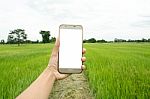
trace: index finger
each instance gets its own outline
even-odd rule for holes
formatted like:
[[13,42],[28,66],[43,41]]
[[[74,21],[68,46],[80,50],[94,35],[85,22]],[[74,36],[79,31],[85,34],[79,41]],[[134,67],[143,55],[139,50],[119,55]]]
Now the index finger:
[[85,54],[86,53],[86,49],[84,48],[83,47],[82,53]]

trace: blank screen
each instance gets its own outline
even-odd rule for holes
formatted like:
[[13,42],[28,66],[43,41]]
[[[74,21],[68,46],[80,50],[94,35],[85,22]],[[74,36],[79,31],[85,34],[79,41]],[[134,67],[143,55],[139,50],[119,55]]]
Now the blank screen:
[[78,69],[76,68],[80,69],[82,64],[81,57],[82,59],[82,30],[80,29],[60,29],[60,40],[59,55],[59,68],[71,68],[75,69],[73,68]]

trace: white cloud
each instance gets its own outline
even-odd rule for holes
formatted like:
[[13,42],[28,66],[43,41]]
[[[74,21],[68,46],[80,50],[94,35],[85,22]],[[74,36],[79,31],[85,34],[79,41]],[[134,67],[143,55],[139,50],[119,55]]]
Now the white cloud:
[[102,39],[113,40],[115,37],[120,38],[126,38],[124,39],[132,38],[130,39],[150,38],[150,16],[150,11],[150,5],[149,7],[150,1],[148,0],[87,0],[33,0],[26,0],[22,1],[16,0],[6,0],[4,1],[0,0],[0,39],[4,38],[6,39],[10,29],[11,30],[17,28],[24,28],[28,34],[29,39],[41,39],[41,37],[38,32],[42,29],[50,30],[52,35],[56,35],[58,32],[58,26],[63,23],[76,24],[82,24],[84,28],[84,38],[88,38],[94,37],[98,39],[104,38]]

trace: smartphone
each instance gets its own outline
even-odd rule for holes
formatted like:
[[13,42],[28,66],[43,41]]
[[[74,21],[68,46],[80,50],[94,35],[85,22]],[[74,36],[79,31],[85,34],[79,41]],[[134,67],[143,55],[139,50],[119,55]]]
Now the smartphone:
[[58,56],[58,64],[59,70],[57,70],[61,73],[81,73],[82,71],[82,67],[81,69],[82,63],[82,59],[81,61],[82,56],[83,42],[82,44],[83,40],[83,27],[80,25],[71,25],[63,24],[59,26],[59,32],[60,44]]

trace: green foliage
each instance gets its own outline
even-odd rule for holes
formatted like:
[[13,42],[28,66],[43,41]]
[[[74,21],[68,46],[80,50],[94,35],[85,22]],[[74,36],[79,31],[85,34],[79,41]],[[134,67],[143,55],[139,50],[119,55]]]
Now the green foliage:
[[1,40],[0,44],[5,44],[5,40]]
[[87,40],[85,39],[84,38],[83,43],[97,43],[95,42],[100,43],[107,43],[107,41],[103,39],[101,40],[96,40],[95,38],[91,38]]
[[100,43],[107,43],[107,40],[106,42],[103,38],[102,40],[98,40],[95,42]]
[[15,99],[15,97],[31,84],[47,66],[50,55],[51,50],[53,46],[54,45],[48,44],[33,44],[23,45],[20,47],[19,47],[16,45],[10,45],[6,44],[8,45],[0,45],[0,99]]
[[55,42],[56,40],[55,36],[54,38],[53,36],[50,40],[51,43]]
[[94,94],[96,99],[144,99],[148,99],[150,96],[150,44],[148,43],[137,44],[137,43],[107,43],[103,44],[85,44],[85,48],[87,49],[86,58],[87,56],[87,61],[85,64],[87,68],[85,72],[90,84],[90,88],[91,88]]
[[25,30],[23,29],[16,29],[12,31],[11,30],[8,36],[7,43],[13,44],[11,43],[15,44],[13,43],[18,43],[18,47],[19,46],[21,42],[25,42],[23,41],[27,39],[27,34],[25,34]]
[[125,42],[127,41],[123,39],[119,39],[115,38],[114,41],[115,42]]
[[[85,73],[89,81],[90,87],[94,94],[96,99],[132,99],[148,99],[150,96],[150,43],[135,44],[137,43],[103,43],[105,44],[97,43],[99,44],[93,43],[95,44],[84,44],[84,46],[87,50],[86,56],[88,61],[85,64],[87,69],[86,69]],[[53,44],[34,44],[22,45],[22,47],[18,47],[17,45],[11,45],[0,45],[0,99],[13,99],[32,83],[46,67],[49,59]]]
[[9,34],[7,39],[7,43],[12,44],[17,42],[15,38],[14,39],[14,35],[10,34]]
[[49,37],[50,39],[50,31],[42,31],[41,29],[40,34],[42,35],[42,39],[43,43],[49,43],[50,41]]
[[83,40],[83,43],[96,43],[96,39],[95,38],[91,38],[87,40]]

